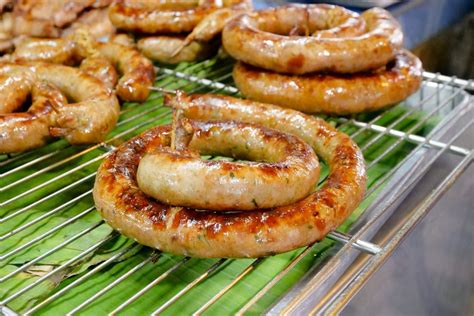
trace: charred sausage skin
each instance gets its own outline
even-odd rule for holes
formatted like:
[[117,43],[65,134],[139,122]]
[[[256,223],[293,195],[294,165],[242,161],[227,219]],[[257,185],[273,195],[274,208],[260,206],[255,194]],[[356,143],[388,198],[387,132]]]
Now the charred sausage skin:
[[158,126],[123,144],[105,160],[99,168],[93,192],[96,206],[106,221],[119,231],[143,244],[176,254],[198,257],[260,257],[288,251],[321,240],[330,231],[338,227],[359,204],[365,192],[366,175],[363,156],[355,143],[346,135],[338,131],[324,121],[290,109],[217,95],[192,95],[187,102],[179,103],[188,118],[200,120],[237,120],[276,129],[299,137],[309,144],[330,166],[330,174],[322,187],[302,200],[292,205],[265,210],[219,214],[182,207],[173,207],[160,203],[144,194],[138,187],[136,174],[139,162],[146,153],[170,144],[170,126]]

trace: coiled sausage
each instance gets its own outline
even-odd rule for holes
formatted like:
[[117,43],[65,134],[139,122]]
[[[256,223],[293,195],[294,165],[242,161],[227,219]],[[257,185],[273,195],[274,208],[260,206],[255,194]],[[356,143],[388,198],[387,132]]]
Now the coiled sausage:
[[[302,74],[320,71],[327,71],[341,73],[352,73],[376,69],[385,65],[391,61],[403,42],[403,35],[397,21],[386,10],[375,8],[365,11],[361,16],[365,23],[357,24],[353,13],[334,6],[322,5],[314,5],[290,5],[244,14],[232,20],[224,27],[222,39],[224,47],[229,54],[236,59],[258,67],[282,73],[297,74]],[[325,27],[338,28],[336,32],[330,29],[321,36],[287,36],[295,27],[302,24],[308,26],[310,34]],[[336,24],[347,20],[350,25],[356,24],[353,36],[347,36],[347,27]],[[336,20],[327,19],[333,11],[342,16]],[[358,34],[360,25],[366,25],[363,34]],[[337,37],[338,32],[342,32],[343,36]]]
[[[234,122],[204,122],[190,121],[188,125],[192,133],[186,150],[159,149],[144,156],[139,163],[137,174],[137,181],[141,190],[145,193],[167,204],[219,211],[234,210],[244,211],[259,208],[268,208],[291,204],[307,196],[314,187],[319,177],[319,169],[318,160],[311,147],[294,136],[254,125]],[[241,162],[202,160],[196,152],[206,155],[222,155],[251,161]]]
[[[11,73],[21,73],[30,74],[34,80],[41,80],[58,89],[69,100],[73,100],[73,103],[69,103],[55,109],[53,118],[48,121],[50,136],[63,136],[72,144],[93,143],[103,141],[106,135],[116,124],[119,113],[119,104],[114,94],[110,91],[97,79],[75,68],[61,65],[41,63],[37,62],[17,64],[5,62],[0,64],[0,75],[7,75]],[[11,131],[18,131],[24,129],[31,121],[27,119],[14,121],[19,125],[12,127]],[[6,132],[2,134],[2,141],[11,142],[15,133]],[[8,120],[14,113],[4,115],[4,121]],[[30,148],[21,148],[22,151]]]
[[242,94],[253,100],[275,104],[291,108],[308,113],[321,113],[341,115],[378,110],[397,103],[405,99],[419,89],[422,79],[422,65],[418,58],[406,50],[401,50],[396,56],[394,61],[375,72],[363,73],[348,75],[326,74],[311,74],[299,76],[280,74],[264,70],[239,62],[234,66],[233,77],[235,82]]
[[143,244],[176,254],[200,257],[253,257],[266,256],[291,250],[320,240],[330,231],[338,227],[358,205],[364,195],[366,177],[363,157],[357,146],[350,138],[322,120],[296,111],[271,105],[236,99],[231,97],[212,95],[192,95],[187,102],[179,102],[180,107],[189,119],[208,120],[237,120],[276,129],[296,136],[308,143],[330,166],[330,174],[321,188],[300,201],[290,205],[266,210],[219,214],[182,207],[172,207],[161,203],[147,196],[137,187],[136,175],[139,162],[144,155],[161,147],[170,145],[171,126],[158,126],[123,144],[105,160],[99,168],[93,192],[96,206],[105,220],[114,228]]

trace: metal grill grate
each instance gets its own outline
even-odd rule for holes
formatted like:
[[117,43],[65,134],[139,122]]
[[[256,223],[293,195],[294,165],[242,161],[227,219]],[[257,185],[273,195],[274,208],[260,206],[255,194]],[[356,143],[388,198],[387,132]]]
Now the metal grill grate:
[[[369,262],[360,273],[369,274],[400,241],[396,238],[382,247],[369,241],[403,198],[440,155],[449,151],[463,158],[446,181],[456,178],[472,160],[472,150],[453,145],[459,135],[472,125],[472,119],[462,127],[456,126],[455,121],[472,108],[465,90],[473,87],[472,82],[425,72],[422,89],[403,103],[384,112],[337,118],[323,117],[349,135],[360,145],[366,158],[369,177],[369,187],[364,202],[345,224],[320,243],[285,254],[267,258],[232,260],[202,260],[172,256],[145,248],[112,232],[95,211],[91,197],[91,190],[98,165],[115,146],[152,126],[169,122],[170,110],[163,107],[161,92],[155,92],[145,104],[127,104],[123,106],[119,122],[107,141],[93,146],[75,148],[60,140],[34,151],[8,156],[0,156],[1,183],[0,214],[0,311],[7,315],[54,311],[67,314],[102,312],[114,314],[122,311],[158,314],[164,312],[172,313],[177,311],[195,313],[224,311],[234,313],[293,310],[310,297],[322,299],[335,281],[361,251],[368,254]],[[155,86],[166,89],[182,89],[188,92],[208,92],[238,95],[238,90],[232,85],[231,64],[228,60],[215,59],[195,64],[183,64],[175,68],[159,68]],[[343,300],[338,296],[330,302],[317,308],[330,308],[334,300]],[[415,224],[414,218],[403,229],[407,230]],[[427,207],[420,207],[419,212],[426,211]]]

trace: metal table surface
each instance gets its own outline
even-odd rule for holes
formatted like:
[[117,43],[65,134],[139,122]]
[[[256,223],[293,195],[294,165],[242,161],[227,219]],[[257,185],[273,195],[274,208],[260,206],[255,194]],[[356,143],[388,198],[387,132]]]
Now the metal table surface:
[[[372,277],[343,310],[341,315],[474,315],[474,167],[472,163],[467,170],[441,198],[433,207],[425,218],[421,221],[384,264]],[[458,158],[452,155],[443,155],[424,178],[419,183],[400,207],[407,208],[414,206],[419,196],[428,192],[443,179],[447,170],[451,170]],[[474,127],[466,131],[457,144],[467,148],[474,148]],[[387,227],[395,225],[398,221],[396,215],[386,223]],[[474,110],[469,115],[474,116]]]

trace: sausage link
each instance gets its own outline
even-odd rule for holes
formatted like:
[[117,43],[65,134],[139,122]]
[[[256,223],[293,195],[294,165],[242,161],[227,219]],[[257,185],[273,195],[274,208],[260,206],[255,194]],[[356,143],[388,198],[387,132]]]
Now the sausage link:
[[265,210],[231,213],[219,213],[205,212],[183,207],[172,207],[161,203],[147,196],[137,187],[136,175],[139,162],[145,154],[170,145],[170,126],[158,126],[123,144],[105,160],[99,168],[93,192],[96,207],[107,222],[122,233],[143,244],[176,254],[198,257],[253,257],[266,256],[291,250],[321,240],[330,231],[338,227],[358,205],[364,195],[366,176],[363,157],[356,144],[346,135],[338,131],[322,120],[296,111],[275,106],[216,95],[192,95],[188,101],[179,103],[180,107],[190,119],[207,120],[236,120],[257,124],[297,136],[309,144],[319,156],[330,165],[330,174],[322,187],[302,200],[291,205]]
[[117,95],[123,100],[140,102],[144,101],[148,98],[150,91],[149,87],[152,87],[155,77],[155,71],[152,63],[137,50],[135,48],[115,43],[97,43],[98,49],[102,55],[112,63],[121,75],[116,88]]
[[125,1],[119,1],[110,7],[109,13],[109,17],[113,24],[119,29],[135,32],[153,34],[171,34],[187,33],[191,32],[206,16],[223,7],[230,7],[241,4],[243,2],[248,3],[249,0],[207,0],[200,3],[189,3],[185,1],[160,1],[155,3],[143,4],[140,0],[139,4],[128,3]]
[[14,52],[12,55],[15,61],[31,61],[35,60],[52,63],[68,65],[74,65],[77,61],[77,56],[74,55],[74,51],[75,47],[74,42],[63,39],[40,39],[28,38],[17,44]]
[[[23,71],[23,80],[27,86],[30,81],[30,86],[25,96],[31,92],[32,104],[27,112],[19,113],[0,114],[0,153],[8,153],[19,152],[43,146],[47,142],[50,137],[49,128],[55,120],[56,112],[62,107],[67,104],[67,99],[58,89],[44,81],[38,80],[31,80],[34,75],[28,72]],[[17,80],[21,79],[17,77]]]
[[[106,43],[93,42],[94,48],[110,63],[117,69],[121,76],[116,87],[117,94],[123,101],[133,101],[140,102],[145,101],[148,97],[150,92],[149,87],[152,86],[155,76],[153,64],[137,50],[133,47],[110,42]],[[63,64],[77,63],[90,55],[79,45],[77,45],[76,41],[67,39],[35,39],[37,40],[27,41],[17,54],[16,50],[12,56],[14,61],[39,61]],[[104,82],[110,87],[116,80],[116,74],[101,56],[92,56],[97,59],[85,63],[82,68],[92,75],[97,77]]]
[[396,56],[394,61],[390,63],[384,68],[372,73],[362,73],[350,75],[311,74],[302,76],[280,74],[264,70],[239,62],[234,66],[233,77],[237,87],[246,97],[257,101],[275,104],[308,113],[321,113],[341,115],[379,110],[395,104],[405,99],[419,89],[422,79],[422,65],[418,58],[406,50],[401,50]]
[[204,160],[188,151],[164,149],[145,155],[138,164],[137,181],[141,190],[145,193],[167,204],[219,211],[237,210],[243,211],[287,205],[306,197],[314,187],[319,177],[319,169],[318,160],[311,147],[294,136],[276,131],[244,123],[228,122],[192,122],[188,124],[194,130],[187,149],[206,155],[220,155],[248,160],[247,162],[233,162],[217,160]]
[[141,53],[146,57],[152,60],[164,63],[173,64],[186,61],[187,62],[200,60],[209,57],[212,53],[216,51],[217,43],[212,42],[210,43],[193,41],[173,57],[173,53],[180,47],[184,46],[185,38],[184,36],[154,36],[141,39],[138,41],[137,46]]
[[[107,133],[114,127],[119,115],[119,105],[115,95],[108,90],[98,79],[86,74],[78,69],[62,65],[50,64],[36,62],[34,63],[25,63],[21,64],[5,63],[0,64],[0,74],[6,74],[10,72],[32,72],[38,79],[46,82],[56,87],[66,96],[68,100],[73,100],[73,102],[59,108],[55,116],[55,121],[50,128],[50,132],[52,136],[63,136],[72,144],[93,143],[103,141]],[[6,135],[6,138],[11,137],[11,135]]]
[[119,29],[127,31],[153,34],[162,33],[177,33],[190,32],[204,17],[216,8],[197,7],[193,8],[173,8],[172,10],[164,8],[160,8],[138,7],[128,6],[122,2],[118,2],[110,7],[109,12],[109,17],[114,26]]
[[[310,31],[318,29],[318,21],[331,11],[336,10],[348,19],[354,21],[354,15],[348,11],[334,6],[308,5],[289,5],[242,15],[234,19],[225,26],[222,38],[224,47],[232,57],[257,67],[282,73],[301,74],[319,71],[327,71],[341,73],[352,73],[370,70],[385,66],[402,46],[403,36],[398,22],[386,10],[375,8],[366,11],[360,16],[365,22],[366,29],[363,34],[351,36],[334,37],[326,32],[326,36],[287,36],[296,24],[309,23]],[[340,27],[338,24],[331,27]]]
[[187,46],[196,41],[199,42],[208,42],[215,38],[219,34],[221,33],[225,25],[231,20],[237,16],[252,9],[252,2],[245,0],[230,7],[217,9],[217,10],[209,14],[199,22],[189,35],[188,34],[182,43],[173,53],[173,58]]
[[25,100],[28,96],[31,90],[33,80],[33,76],[20,72],[15,73],[11,72],[9,73],[0,75],[0,114],[5,114],[13,112],[18,110],[22,105]]

